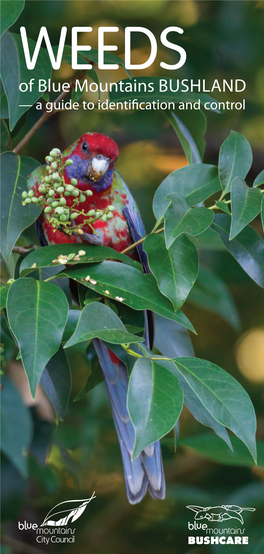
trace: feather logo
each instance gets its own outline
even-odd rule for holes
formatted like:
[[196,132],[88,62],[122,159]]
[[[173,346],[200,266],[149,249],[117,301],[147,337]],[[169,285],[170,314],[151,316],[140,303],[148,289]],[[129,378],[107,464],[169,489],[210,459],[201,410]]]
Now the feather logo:
[[55,526],[57,527],[66,525],[75,521],[81,516],[92,499],[96,498],[94,491],[91,497],[87,499],[77,500],[70,500],[62,502],[53,507],[48,513],[44,519],[41,526]]

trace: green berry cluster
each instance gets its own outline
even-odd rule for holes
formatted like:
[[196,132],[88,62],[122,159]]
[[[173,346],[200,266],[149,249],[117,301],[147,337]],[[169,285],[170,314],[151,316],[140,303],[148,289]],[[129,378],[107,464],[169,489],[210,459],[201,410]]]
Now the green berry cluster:
[[[94,232],[92,225],[98,218],[105,222],[113,217],[113,212],[115,208],[109,205],[105,210],[91,210],[87,213],[82,210],[77,209],[77,205],[84,203],[87,197],[93,196],[92,190],[81,191],[77,188],[78,180],[72,177],[70,184],[66,184],[64,179],[63,172],[65,167],[72,165],[73,161],[68,158],[63,165],[61,151],[57,148],[53,148],[45,159],[47,175],[42,177],[42,181],[38,188],[39,196],[35,196],[33,189],[22,192],[22,205],[33,204],[40,205],[54,228],[54,232],[57,228],[62,228],[67,234],[71,234],[76,231],[82,234],[81,228],[86,225],[90,225]],[[74,221],[79,215],[85,218],[81,224],[74,225]],[[71,207],[68,207],[66,198],[71,196],[73,200]]]

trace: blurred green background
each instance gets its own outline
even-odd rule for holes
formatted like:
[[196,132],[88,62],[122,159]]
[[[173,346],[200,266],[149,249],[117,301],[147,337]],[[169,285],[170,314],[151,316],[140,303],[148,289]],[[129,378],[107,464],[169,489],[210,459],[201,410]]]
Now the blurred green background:
[[[255,550],[263,537],[264,471],[262,467],[251,468],[219,464],[200,456],[191,449],[179,446],[175,455],[172,435],[161,440],[167,484],[167,500],[155,502],[148,496],[140,505],[130,506],[127,502],[120,451],[104,384],[100,385],[77,403],[72,401],[86,381],[88,368],[84,347],[71,350],[70,358],[73,380],[72,396],[64,422],[56,429],[52,410],[40,390],[34,405],[29,395],[19,362],[12,360],[14,353],[11,347],[6,352],[10,375],[19,387],[35,421],[35,435],[30,462],[30,479],[26,484],[7,460],[3,460],[4,535],[36,547],[35,536],[28,531],[23,534],[17,530],[17,520],[41,522],[46,513],[57,503],[68,499],[89,497],[95,489],[96,497],[76,524],[76,545],[36,546],[39,550],[83,553],[110,554],[158,553],[164,550],[169,554],[221,554],[223,547],[187,546],[187,522],[194,519],[186,507],[189,503],[204,506],[235,504],[255,507],[257,512],[245,514],[245,526],[250,538],[250,547],[225,547],[224,552],[232,554],[235,548],[246,553],[264,552]],[[264,127],[264,2],[252,1],[81,1],[62,1],[27,1],[25,9],[11,31],[18,33],[20,25],[25,25],[30,38],[36,40],[41,25],[47,26],[53,45],[57,44],[62,24],[68,27],[68,44],[71,26],[85,25],[93,27],[93,32],[80,37],[80,42],[97,48],[97,28],[102,25],[117,25],[121,31],[113,35],[113,43],[119,46],[118,55],[123,58],[125,26],[146,26],[158,37],[165,27],[176,24],[185,30],[179,42],[187,52],[187,63],[178,72],[167,72],[158,67],[161,60],[173,63],[174,57],[159,44],[158,59],[148,70],[131,74],[180,78],[207,79],[209,84],[215,79],[245,79],[246,112],[228,111],[221,115],[207,112],[208,122],[204,162],[217,164],[219,147],[232,129],[243,133],[252,145],[254,159],[249,178],[250,183],[263,167]],[[175,134],[163,114],[156,112],[80,112],[57,113],[34,136],[21,153],[41,161],[52,147],[63,149],[87,131],[101,132],[115,139],[121,151],[117,165],[138,203],[148,231],[153,226],[152,201],[154,191],[167,174],[187,163]],[[212,250],[208,244],[198,251],[203,264],[221,277],[230,288],[241,318],[241,331],[237,334],[227,322],[216,315],[187,303],[184,310],[199,334],[191,337],[196,355],[216,363],[232,374],[245,387],[254,403],[259,421],[258,438],[264,440],[263,420],[264,346],[264,291],[254,284],[229,255],[221,250]],[[208,432],[185,410],[181,417],[181,439]],[[13,148],[39,117],[38,111],[31,110],[13,142]],[[133,53],[139,61],[148,55],[148,45],[140,36],[133,44]],[[97,72],[101,81],[116,81],[126,77],[125,70]],[[69,65],[64,64],[53,76],[54,81],[65,81],[74,75]],[[2,266],[4,278],[11,274],[17,257],[13,254],[9,267]],[[213,94],[219,100],[239,100],[239,94]],[[54,441],[47,465],[42,465],[45,448]],[[5,546],[5,554],[23,552],[14,546]],[[24,236],[24,240],[37,241],[31,229]],[[260,220],[252,224],[260,232]]]

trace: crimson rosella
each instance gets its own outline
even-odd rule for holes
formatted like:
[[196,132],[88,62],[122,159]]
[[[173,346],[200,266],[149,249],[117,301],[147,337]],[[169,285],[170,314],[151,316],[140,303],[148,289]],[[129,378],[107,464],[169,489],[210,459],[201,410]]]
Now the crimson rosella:
[[[120,252],[145,234],[144,227],[136,204],[122,177],[114,167],[119,154],[117,144],[110,138],[98,133],[86,133],[62,153],[62,163],[71,160],[64,168],[64,177],[65,183],[71,183],[72,179],[76,179],[79,191],[93,191],[91,196],[82,197],[82,203],[75,205],[78,210],[87,213],[91,210],[104,210],[111,205],[113,217],[105,220],[99,219],[93,223],[94,232],[88,225],[83,228],[83,235],[67,235],[59,229],[54,230],[48,214],[42,213],[37,222],[37,228],[41,245],[80,242],[108,246]],[[154,499],[165,497],[165,483],[161,453],[160,443],[157,442],[145,448],[135,460],[131,461],[135,432],[126,407],[128,383],[128,374],[125,366],[100,340],[94,339],[94,346],[100,362],[113,415],[115,425],[120,445],[124,468],[128,500],[132,504],[140,502],[148,490]],[[41,168],[37,168],[31,175],[29,179],[29,187],[33,189],[35,195],[39,196],[39,188],[41,181]],[[151,322],[151,314],[145,313],[146,324],[145,339],[147,347],[152,347],[153,333],[153,326]],[[141,247],[137,247],[136,255],[144,267],[144,271],[148,272],[147,259]],[[68,195],[66,199],[66,205],[69,209],[73,203],[73,197]],[[81,214],[74,221],[75,225],[82,223],[85,218]]]

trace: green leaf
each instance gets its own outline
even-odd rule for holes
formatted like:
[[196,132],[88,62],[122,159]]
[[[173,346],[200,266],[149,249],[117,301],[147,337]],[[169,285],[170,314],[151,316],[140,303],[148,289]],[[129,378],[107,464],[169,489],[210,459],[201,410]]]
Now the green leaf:
[[255,179],[253,183],[253,188],[258,187],[264,184],[264,171],[263,169]]
[[175,193],[171,193],[167,197],[171,203],[164,213],[165,225],[165,233],[166,247],[169,248],[180,235],[184,233],[195,236],[205,231],[211,224],[214,218],[214,212],[204,207],[198,207],[190,208],[185,197],[181,194]]
[[198,250],[209,250],[222,251],[226,250],[218,234],[209,227],[201,234],[194,237],[189,237],[189,238],[194,245],[195,245]]
[[[251,455],[250,454],[242,441],[235,436],[231,436],[233,451],[221,440],[217,436],[210,433],[206,433],[201,435],[179,440],[178,445],[186,448],[190,448],[204,458],[223,464],[228,465],[251,467],[255,465]],[[258,465],[264,467],[264,442],[257,441]]]
[[4,376],[0,379],[4,387],[1,393],[1,449],[17,469],[22,476],[27,477],[27,459],[24,452],[29,448],[32,436],[32,424],[29,411],[24,404],[20,395],[17,389],[7,377]]
[[62,342],[67,342],[73,334],[76,329],[78,321],[79,321],[80,314],[80,310],[74,309],[69,309],[67,322],[65,327],[63,335]]
[[[164,360],[160,361],[156,360],[158,364],[160,364],[176,375],[184,394],[184,404],[196,420],[203,425],[212,428],[217,435],[223,440],[224,440],[229,447],[232,448],[231,442],[225,426],[215,419],[213,412],[212,414],[210,404],[205,404],[198,388],[194,388],[177,369],[173,362]],[[168,356],[167,351],[163,351],[163,355]],[[193,352],[190,354],[194,356]]]
[[216,201],[216,203],[215,203],[218,208],[229,215],[230,215],[230,210],[228,204],[224,201]]
[[[129,256],[118,253],[114,249],[107,247],[83,244],[78,244],[66,244],[47,246],[34,251],[27,256],[23,261],[20,268],[21,276],[24,276],[38,268],[49,267],[55,267],[60,266],[60,262],[53,263],[60,255],[64,256],[68,256],[73,253],[77,256],[79,251],[84,251],[86,254],[80,257],[79,261],[73,260],[66,261],[67,265],[86,264],[92,264],[103,261],[107,259],[112,259],[119,260],[140,270],[142,265],[131,259]],[[34,268],[31,267],[34,263]]]
[[202,163],[202,159],[205,147],[204,135],[206,130],[206,118],[203,112],[199,110],[191,111],[183,111],[178,109],[175,113],[168,111],[164,114],[170,122],[178,137],[189,164]]
[[[103,341],[106,346],[110,350],[117,356],[120,361],[122,361],[127,368],[129,374],[131,373],[135,363],[135,357],[132,356],[128,354],[126,350],[121,346],[120,345],[107,343],[106,341]],[[131,350],[142,354],[141,349],[141,344],[137,346],[136,344],[131,344],[130,347]]]
[[98,338],[115,344],[130,343],[135,343],[142,342],[144,339],[131,334],[127,332],[125,327],[117,315],[108,307],[103,304],[96,302],[92,302],[85,307],[82,311],[75,332],[65,346],[67,348],[81,342],[95,338]]
[[155,315],[155,339],[154,343],[156,348],[160,351],[163,356],[171,358],[182,356],[194,356],[194,352],[188,331],[176,322],[164,318],[156,314]]
[[186,201],[190,207],[202,202],[221,189],[217,167],[211,165],[201,164],[192,164],[194,165],[187,166],[175,171],[168,176],[164,180],[158,188],[155,194],[153,202],[153,209],[156,219],[161,218],[169,205],[169,202],[166,197],[172,193],[182,194],[185,197]]
[[17,19],[24,8],[25,0],[10,0],[6,1],[1,1],[1,9],[0,32],[0,36],[10,27],[14,24]]
[[152,360],[145,358],[139,358],[135,364],[129,382],[127,402],[127,408],[135,430],[135,442],[132,457],[134,459],[138,456],[145,447],[158,440],[169,432],[174,426],[182,410],[183,398],[183,393],[176,378],[165,368],[158,365]]
[[20,157],[11,152],[6,152],[1,155],[1,189],[2,195],[1,218],[1,252],[6,261],[8,260],[13,247],[23,230],[30,226],[36,220],[40,213],[40,208],[32,204],[22,207],[22,191],[27,189],[27,175],[39,165],[37,161],[25,156]]
[[[7,97],[5,93],[3,91],[0,97],[0,118],[3,119],[7,119],[9,118],[8,105]],[[1,79],[0,82],[1,84]]]
[[248,224],[259,214],[261,208],[262,196],[260,189],[253,188],[249,188],[244,180],[237,176],[232,182],[231,187],[231,200],[232,212],[230,236],[230,240],[234,239],[241,231]]
[[[86,267],[66,268],[61,274],[73,279],[96,291],[99,295],[103,295],[110,299],[115,299],[122,298],[121,302],[129,306],[135,310],[151,310],[167,318],[178,322],[189,329],[195,332],[193,327],[185,315],[179,311],[175,313],[171,304],[160,292],[156,284],[155,278],[150,274],[143,274],[133,267],[113,261],[106,261],[97,265],[93,265]],[[89,281],[84,280],[89,276]]]
[[263,230],[264,233],[264,195],[262,199],[261,210],[261,218]]
[[200,267],[198,277],[194,287],[191,291],[187,301],[192,304],[219,315],[225,320],[237,331],[240,329],[240,322],[238,313],[232,297],[224,281],[217,275],[204,267]]
[[127,331],[134,334],[143,333],[145,326],[145,317],[143,311],[136,311],[125,305],[117,301],[112,300],[110,304],[105,297],[104,302],[110,307],[117,310],[116,312],[122,322],[125,326]]
[[11,285],[3,285],[1,282],[0,285],[0,311],[2,311],[6,306],[7,296],[10,286]]
[[[167,92],[164,91],[160,92],[160,77],[152,77],[134,77],[132,84],[129,78],[122,81],[122,91],[121,86],[117,87],[117,90],[112,90],[109,94],[109,98],[111,102],[129,101],[135,99],[139,102],[151,102],[155,101],[166,102],[173,102],[177,103],[182,102],[195,102],[199,101],[202,105],[206,102],[215,100],[208,95],[203,93],[190,92],[179,90],[175,92],[170,91],[170,85],[175,91],[178,87],[177,80],[169,78],[162,78],[165,88],[165,80],[168,88]],[[152,86],[154,88],[153,92],[149,91]],[[88,56],[92,60],[91,56],[89,51]],[[106,53],[105,55],[105,61],[106,59]]]
[[[8,100],[10,127],[11,132],[16,123],[25,112],[41,97],[43,93],[39,91],[38,83],[39,79],[48,80],[51,76],[51,66],[49,56],[46,49],[40,48],[37,62],[34,71],[34,77],[35,81],[33,84],[32,91],[20,92],[19,87],[20,83],[28,83],[32,77],[32,71],[27,69],[22,42],[20,35],[15,34],[11,34],[7,31],[1,38],[1,77],[3,85]],[[36,44],[32,39],[27,39],[31,57],[35,48]]]
[[148,257],[149,266],[157,281],[159,288],[163,295],[167,297],[172,303],[176,312],[183,305],[189,293],[195,282],[198,272],[198,258],[196,248],[185,235],[178,237],[169,249],[166,248],[164,236],[152,233],[144,240],[144,250]]
[[2,150],[6,150],[9,144],[10,140],[10,136],[8,126],[6,122],[2,119],[1,118],[0,125],[1,123],[0,136],[0,140],[1,148]]
[[[78,401],[84,397],[84,396],[104,380],[101,368],[98,357],[96,356],[94,357],[93,357],[91,361],[91,365],[87,380],[85,385],[84,386],[79,392],[74,399],[74,402]],[[123,351],[122,347],[120,347]]]
[[59,288],[52,284],[30,278],[25,278],[16,280],[11,286],[8,294],[7,303],[7,313],[10,326],[21,351],[21,359],[27,375],[31,391],[34,397],[36,388],[42,374],[48,362],[58,350],[61,342],[64,328],[66,324],[68,311],[68,303],[64,294]]
[[245,178],[252,164],[252,153],[250,145],[243,135],[232,130],[231,133],[221,146],[219,156],[219,176],[223,191],[222,197],[231,190],[231,184],[234,178],[237,177]]
[[52,403],[57,414],[59,420],[63,420],[67,407],[71,389],[71,374],[66,354],[61,346],[59,349],[49,361],[40,378],[40,383],[42,387]]
[[177,358],[173,360],[176,367],[192,389],[195,390],[204,405],[215,419],[222,425],[233,431],[234,434],[243,441],[251,454],[255,462],[257,457],[255,437],[256,427],[256,419],[253,405],[247,393],[239,383],[235,379],[222,369],[213,363],[203,360],[195,358]]
[[229,240],[230,224],[230,216],[223,214],[218,214],[215,217],[212,229],[218,233],[223,243],[226,248],[250,277],[254,281],[264,289],[264,240],[253,228],[249,226],[243,229],[236,238],[231,241]]

